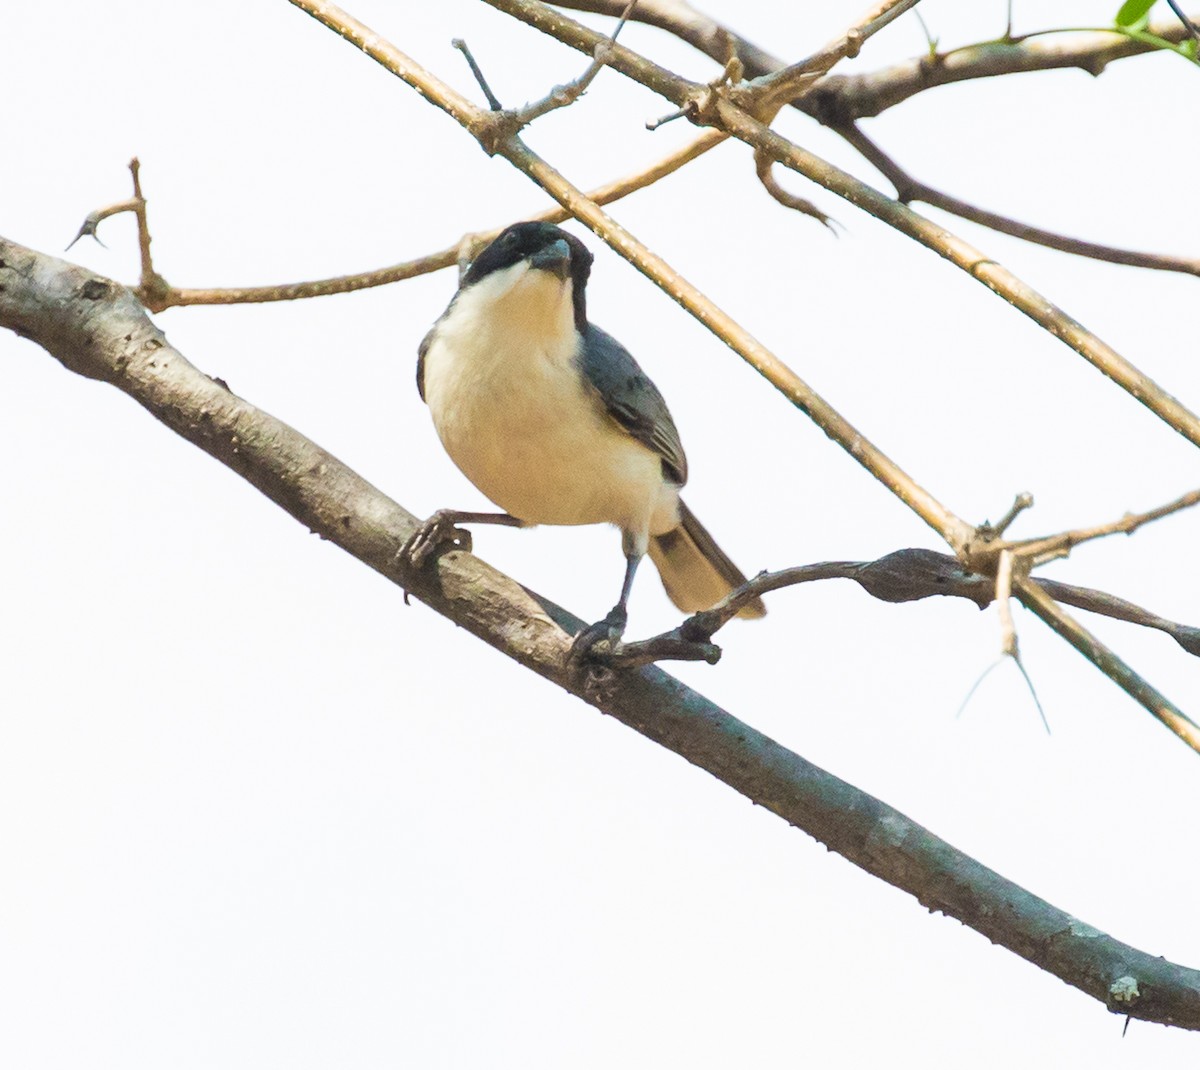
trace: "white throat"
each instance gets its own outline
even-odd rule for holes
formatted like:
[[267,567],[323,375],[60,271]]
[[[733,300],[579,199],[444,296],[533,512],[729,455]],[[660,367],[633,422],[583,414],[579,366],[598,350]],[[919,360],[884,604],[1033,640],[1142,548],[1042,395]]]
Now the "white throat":
[[577,348],[571,279],[562,280],[550,272],[531,268],[526,261],[490,274],[460,293],[437,330],[439,340],[468,360],[485,364],[501,358],[510,365],[510,373],[518,371],[510,363],[550,359],[556,363],[572,360]]

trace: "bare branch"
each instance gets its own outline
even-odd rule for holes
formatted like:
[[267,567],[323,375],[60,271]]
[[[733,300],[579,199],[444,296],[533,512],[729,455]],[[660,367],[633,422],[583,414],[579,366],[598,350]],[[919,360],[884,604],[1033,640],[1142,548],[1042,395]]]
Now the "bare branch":
[[1147,269],[1172,271],[1200,276],[1200,258],[1188,258],[1127,250],[1057,234],[986,210],[934,189],[915,179],[904,170],[854,123],[847,126],[831,126],[895,187],[897,199],[902,203],[921,202],[1007,235],[1064,252],[1107,262]]
[[416,529],[418,520],[297,431],[228,391],[190,364],[149,320],[130,290],[81,269],[0,239],[0,324],[36,341],[72,371],[116,385],[173,430],[228,466],[304,524],[515,660],[705,770],[866,870],[915,896],[926,907],[952,916],[1125,1016],[1200,1030],[1200,973],[1126,946],[1047,903],[964,854],[887,805],[813,765],[654,667],[612,674],[601,682],[567,673],[568,635],[583,622],[460,550],[442,554],[428,571],[396,573],[395,551]]
[[[1026,38],[1015,42],[996,41],[982,43],[931,56],[925,56],[899,63],[878,71],[857,75],[830,75],[795,105],[826,125],[844,126],[858,119],[875,116],[925,90],[956,82],[1046,70],[1077,68],[1097,77],[1112,61],[1156,51],[1154,45],[1113,31],[1073,33],[1047,40]],[[1188,36],[1190,32],[1174,19],[1151,25],[1148,33],[1176,44]]]
[[1171,502],[1141,513],[1127,513],[1117,520],[1090,527],[1070,530],[1059,534],[1006,543],[1004,548],[1018,552],[1035,566],[1053,560],[1067,556],[1074,547],[1084,542],[1117,534],[1132,534],[1142,526],[1200,503],[1200,488],[1188,492]]
[[810,89],[842,59],[856,57],[867,40],[901,15],[916,6],[918,0],[882,0],[845,31],[813,55],[755,79],[750,87],[758,101],[767,109],[766,116],[751,107],[760,117],[773,116],[778,107],[793,100]]
[[[142,302],[152,313],[179,306],[255,303],[295,300],[352,292],[396,282],[455,266],[461,258],[465,242],[461,238],[451,246],[437,252],[372,271],[303,282],[239,288],[176,288],[155,272],[157,283],[148,288],[139,284],[135,291]],[[615,202],[664,178],[728,139],[723,132],[710,130],[646,168],[593,190],[587,197],[601,205]],[[75,240],[86,235],[97,238],[96,228],[102,220],[117,213],[137,210],[137,200],[130,199],[90,213]],[[528,217],[532,220],[560,223],[572,217],[569,212],[557,206]],[[492,240],[504,227],[500,226],[468,237],[467,246],[478,247]]]
[[757,177],[770,196],[783,206],[814,218],[836,233],[831,219],[810,201],[792,194],[779,185],[772,172],[775,161],[767,154],[756,152],[754,157]]
[[1002,537],[1004,533],[1020,514],[1034,505],[1033,496],[1027,492],[1022,492],[1015,496],[1013,503],[1000,520],[994,524],[986,522],[977,529],[981,537],[987,540],[993,540]]

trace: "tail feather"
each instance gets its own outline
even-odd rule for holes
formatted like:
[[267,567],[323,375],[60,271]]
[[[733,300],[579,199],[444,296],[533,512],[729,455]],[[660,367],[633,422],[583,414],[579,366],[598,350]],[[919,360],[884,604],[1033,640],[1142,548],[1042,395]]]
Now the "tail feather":
[[[720,548],[686,505],[680,500],[680,525],[671,531],[651,538],[648,553],[658,570],[667,594],[678,608],[685,612],[694,612],[710,608],[735,588],[746,582],[746,577]],[[761,599],[756,598],[741,609],[737,616],[747,619],[757,619],[765,616],[766,608]]]

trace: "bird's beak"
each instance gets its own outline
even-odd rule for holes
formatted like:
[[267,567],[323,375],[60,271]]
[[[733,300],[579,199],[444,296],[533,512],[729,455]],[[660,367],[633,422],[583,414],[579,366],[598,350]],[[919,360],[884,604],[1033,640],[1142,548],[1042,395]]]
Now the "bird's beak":
[[533,268],[548,271],[565,281],[570,276],[571,258],[571,252],[568,243],[562,239],[558,239],[553,243],[530,256],[530,263]]

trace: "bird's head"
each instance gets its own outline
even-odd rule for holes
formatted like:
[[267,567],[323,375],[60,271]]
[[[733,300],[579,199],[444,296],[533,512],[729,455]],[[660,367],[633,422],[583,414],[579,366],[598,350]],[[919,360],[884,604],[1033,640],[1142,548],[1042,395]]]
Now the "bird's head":
[[475,289],[487,290],[489,298],[498,304],[519,303],[532,316],[551,313],[569,301],[576,328],[581,331],[586,325],[585,290],[593,259],[592,255],[578,238],[551,224],[540,222],[521,222],[508,227],[478,255],[462,278],[459,294]]

